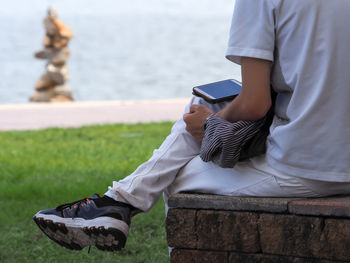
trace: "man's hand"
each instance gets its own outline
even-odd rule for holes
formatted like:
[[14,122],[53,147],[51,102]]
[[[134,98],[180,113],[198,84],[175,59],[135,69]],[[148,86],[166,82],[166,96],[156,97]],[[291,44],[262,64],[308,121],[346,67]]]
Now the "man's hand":
[[184,115],[183,117],[186,124],[186,130],[199,142],[201,142],[204,136],[204,124],[207,117],[213,113],[209,108],[203,105],[192,105],[190,108],[190,112]]

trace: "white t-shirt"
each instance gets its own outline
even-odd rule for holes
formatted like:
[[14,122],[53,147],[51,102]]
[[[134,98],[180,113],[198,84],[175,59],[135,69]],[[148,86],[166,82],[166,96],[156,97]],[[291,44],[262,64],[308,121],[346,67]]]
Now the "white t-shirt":
[[244,56],[258,58],[273,61],[272,76],[272,85],[278,93],[275,110],[276,114],[270,130],[267,146],[267,159],[269,164],[276,169],[290,175],[318,180],[341,182],[350,182],[350,4],[350,0],[236,0],[227,53],[227,58],[236,63],[240,64],[240,57]]

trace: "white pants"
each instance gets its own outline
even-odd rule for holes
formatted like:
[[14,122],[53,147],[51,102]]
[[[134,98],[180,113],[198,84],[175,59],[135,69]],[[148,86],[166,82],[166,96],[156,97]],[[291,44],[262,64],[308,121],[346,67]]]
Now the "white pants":
[[[265,160],[265,155],[261,156],[239,163],[233,168],[222,168],[210,162],[206,163],[199,158],[200,144],[185,130],[186,126],[182,118],[172,128],[171,133],[165,140],[159,149],[155,150],[152,157],[140,166],[130,175],[118,182],[114,181],[112,187],[104,194],[116,200],[130,204],[144,212],[150,210],[164,192],[164,199],[167,206],[167,200],[170,195],[183,191],[190,191],[222,195],[237,196],[282,197],[317,197],[338,194],[350,194],[350,183],[332,183],[299,178],[284,174],[270,167]],[[191,104],[204,104],[216,112],[225,107],[227,103],[210,104],[194,96],[184,112],[188,112]]]

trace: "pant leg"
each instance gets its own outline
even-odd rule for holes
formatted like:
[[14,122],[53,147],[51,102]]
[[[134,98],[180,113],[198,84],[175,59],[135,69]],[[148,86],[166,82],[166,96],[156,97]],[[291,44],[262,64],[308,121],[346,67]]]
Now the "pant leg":
[[[237,163],[234,168],[222,168],[211,162],[203,162],[199,156],[192,159],[179,173],[174,181],[165,191],[167,196],[184,191],[190,191],[197,192],[230,196],[285,196],[285,194],[280,187],[275,177],[267,171],[257,169],[254,165],[254,158],[246,161]],[[262,157],[258,157],[260,163]]]
[[[105,194],[106,195],[118,201],[128,203],[142,211],[148,211],[157,201],[163,192],[174,180],[179,170],[183,167],[192,159],[199,154],[200,148],[200,144],[185,130],[186,126],[182,117],[172,128],[171,133],[162,144],[159,149],[155,150],[152,157],[147,161],[141,165],[130,175],[118,182],[114,181],[113,184]],[[192,104],[204,104],[210,108],[216,113],[228,104],[227,103],[211,104],[207,103],[203,100],[197,97],[193,97],[186,108],[185,113],[189,112],[189,109]]]
[[301,196],[313,197],[320,196],[298,182],[291,188],[285,189],[281,188],[280,183],[276,175],[277,171],[268,166],[265,160],[265,155],[242,162],[238,162],[234,168],[222,168],[211,162],[206,163],[201,160],[199,156],[192,159],[178,174],[174,181],[164,192],[164,199],[166,206],[166,212],[168,208],[167,201],[169,196],[176,193],[186,191],[232,196],[244,196],[267,197],[278,197]]
[[329,182],[300,178],[277,171],[267,163],[265,154],[243,162],[238,162],[234,168],[222,168],[210,162],[206,163],[201,160],[199,156],[192,159],[178,174],[174,181],[164,192],[164,199],[166,206],[166,212],[168,209],[167,201],[169,196],[176,193],[186,191],[214,194],[230,196],[278,197],[319,197],[343,194],[350,194],[350,183]]

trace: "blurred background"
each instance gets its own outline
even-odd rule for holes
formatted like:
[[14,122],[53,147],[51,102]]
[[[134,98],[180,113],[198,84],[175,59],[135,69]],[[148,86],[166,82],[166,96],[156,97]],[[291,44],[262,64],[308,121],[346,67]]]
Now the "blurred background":
[[0,13],[0,104],[27,103],[29,97],[34,91],[34,83],[45,72],[45,60],[34,59],[34,52],[43,49],[44,27],[42,22],[50,5],[58,11],[59,18],[73,30],[75,36],[70,42],[69,47],[71,55],[68,61],[70,76],[68,83],[71,87],[75,101],[126,100],[133,100],[189,97],[193,86],[229,78],[240,79],[239,67],[224,58],[226,50],[234,0],[133,0],[129,1],[117,0],[49,0],[13,0],[2,2]]

